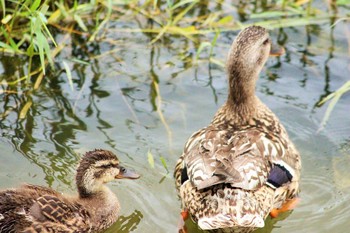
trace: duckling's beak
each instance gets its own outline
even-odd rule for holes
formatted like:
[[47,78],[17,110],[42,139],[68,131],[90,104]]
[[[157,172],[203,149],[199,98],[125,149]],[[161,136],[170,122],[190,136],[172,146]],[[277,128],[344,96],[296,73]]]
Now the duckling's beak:
[[133,171],[129,169],[127,169],[121,166],[119,166],[119,170],[120,170],[119,174],[114,178],[119,179],[137,179],[141,176],[140,175]]
[[271,44],[270,55],[271,56],[280,56],[284,54],[285,53],[285,49],[281,46],[275,44]]

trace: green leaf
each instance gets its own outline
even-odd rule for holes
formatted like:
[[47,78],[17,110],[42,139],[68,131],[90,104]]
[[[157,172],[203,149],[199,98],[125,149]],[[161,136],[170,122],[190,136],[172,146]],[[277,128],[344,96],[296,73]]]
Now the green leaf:
[[80,16],[76,14],[74,14],[74,18],[78,24],[81,29],[86,32],[88,30],[86,26]]
[[175,17],[173,21],[173,25],[176,25],[188,12],[189,11],[195,6],[198,1],[192,1],[192,4],[191,4],[178,14]]
[[153,0],[153,8],[156,9],[157,9],[158,1],[159,0]]
[[166,0],[168,8],[171,8],[173,5],[173,0]]
[[45,18],[46,20],[45,13],[46,15],[48,8],[49,10],[49,6],[47,4],[43,4],[41,7],[40,12]]
[[181,1],[180,1],[174,5],[169,9],[174,10],[177,8],[189,3],[196,3],[199,1],[197,0],[183,0]]
[[331,113],[333,110],[336,104],[344,93],[350,91],[350,81],[347,81],[344,85],[339,88],[338,90],[324,98],[318,105],[321,105],[327,101],[331,99],[331,100],[328,106],[325,114],[322,120],[321,124],[321,128],[323,128],[326,124],[330,117]]
[[211,57],[210,60],[210,62],[217,65],[221,67],[225,67],[225,63],[221,61]]
[[11,47],[11,46],[0,41],[0,47],[5,48],[3,49],[11,50],[15,51],[15,49]]
[[84,65],[90,65],[90,63],[77,58],[73,58],[68,60],[70,60],[70,61]]
[[69,84],[72,91],[74,90],[73,84],[71,71],[68,64],[64,61],[61,63],[63,63],[66,73]]
[[[47,53],[47,52],[51,50],[49,48],[47,49],[48,46],[46,38],[41,32],[41,31],[37,32],[36,31],[36,36],[37,42],[35,43],[39,51],[39,55],[42,68],[44,75],[45,73],[45,52]],[[47,57],[51,57],[47,54]]]
[[294,13],[283,11],[266,11],[268,12],[264,12],[255,14],[254,13],[250,15],[250,19],[265,18],[271,18],[285,16],[289,16],[298,15],[301,13]]
[[203,49],[207,47],[211,47],[211,43],[209,42],[202,42],[198,48],[198,49],[196,53],[196,58],[198,61],[199,56],[203,50]]
[[216,22],[216,24],[226,24],[231,22],[235,20],[234,19],[232,15],[229,15],[225,17]]
[[169,172],[166,162],[163,156],[160,156],[160,160],[163,166],[166,170],[168,172]]
[[32,101],[30,100],[28,100],[21,110],[19,116],[20,119],[24,119],[26,116],[32,104]]
[[34,45],[32,44],[31,43],[29,47],[28,47],[26,52],[29,57],[32,57],[34,54]]
[[337,0],[336,3],[338,5],[349,6],[350,4],[350,0]]
[[2,8],[3,12],[2,11],[3,15],[6,15],[6,6],[5,8],[6,4],[5,6],[5,0],[1,0],[1,10]]
[[35,0],[31,6],[30,9],[30,11],[36,11],[40,5],[41,1],[42,0]]
[[148,160],[149,164],[153,169],[155,167],[154,162],[154,158],[150,150],[149,150],[147,154],[148,156]]

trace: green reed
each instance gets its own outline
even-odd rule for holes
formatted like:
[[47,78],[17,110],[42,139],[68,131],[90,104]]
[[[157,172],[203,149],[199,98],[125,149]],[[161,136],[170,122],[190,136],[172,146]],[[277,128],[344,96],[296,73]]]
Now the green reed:
[[[28,69],[27,82],[31,76],[41,72],[45,74],[47,64],[53,65],[53,51],[58,49],[51,31],[55,28],[61,33],[86,33],[89,41],[94,41],[103,28],[108,27],[108,21],[129,20],[134,20],[137,15],[141,15],[146,19],[151,20],[155,23],[153,27],[119,29],[120,32],[141,32],[155,35],[151,43],[156,43],[165,35],[178,35],[200,44],[198,50],[208,46],[210,42],[203,42],[198,39],[200,35],[204,35],[209,33],[236,30],[253,23],[270,28],[297,26],[322,23],[332,17],[331,13],[312,7],[312,0],[301,0],[297,1],[283,0],[273,4],[269,4],[265,1],[259,1],[249,4],[230,5],[224,1],[215,1],[220,10],[216,11],[207,10],[210,1],[188,0],[175,1],[169,0],[164,1],[156,0],[137,1],[133,0],[121,0],[117,1],[107,0],[96,1],[92,0],[81,3],[76,0],[65,1],[39,0],[17,0],[7,1],[1,0],[1,9],[2,23],[0,33],[0,48],[4,52],[24,55],[28,56]],[[241,19],[236,19],[224,9],[231,11],[236,11],[243,15],[249,16],[247,23],[243,23]],[[40,58],[41,66],[38,72],[32,71],[32,60],[36,55]],[[339,0],[337,1],[329,1],[329,4],[346,5],[350,0]],[[249,9],[249,5],[254,5],[254,10]],[[119,19],[124,15],[128,15],[126,19]],[[55,55],[61,51],[55,51]],[[201,13],[197,13],[198,9]]]
[[[336,18],[349,21],[349,14],[342,15],[337,11],[338,7],[346,7],[350,5],[350,0],[328,0],[324,9],[315,7],[312,0],[299,0],[257,1],[248,3],[244,1],[231,5],[229,1],[169,0],[88,0],[84,1],[72,0],[61,0],[57,1],[49,0],[0,0],[0,14],[1,18],[0,37],[0,51],[28,57],[27,74],[23,77],[18,77],[15,81],[7,80],[7,85],[12,85],[22,83],[34,89],[39,88],[48,69],[54,69],[55,64],[60,64],[66,74],[71,87],[73,88],[71,73],[68,64],[63,61],[55,61],[55,57],[65,48],[63,40],[57,41],[56,35],[68,35],[73,33],[83,35],[87,43],[104,39],[104,29],[109,28],[109,22],[136,22],[139,17],[151,23],[143,24],[134,23],[135,27],[129,28],[112,28],[119,33],[137,32],[148,34],[151,38],[151,44],[163,43],[163,37],[174,36],[181,36],[195,44],[197,49],[196,60],[199,61],[200,54],[204,49],[209,48],[209,62],[222,66],[223,64],[212,56],[212,51],[221,32],[236,30],[252,24],[260,25],[271,29],[325,23],[331,18]],[[40,66],[34,66],[32,61],[39,57]],[[211,10],[210,4],[215,6],[215,10]],[[214,38],[209,36],[215,34]]]

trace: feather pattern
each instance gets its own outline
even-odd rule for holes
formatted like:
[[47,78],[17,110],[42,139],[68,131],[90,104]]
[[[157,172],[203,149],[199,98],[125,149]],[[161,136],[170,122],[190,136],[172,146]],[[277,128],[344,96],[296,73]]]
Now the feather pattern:
[[176,165],[174,174],[176,187],[184,209],[188,210],[193,220],[197,222],[200,228],[209,230],[230,228],[232,232],[250,232],[257,228],[263,227],[265,218],[273,208],[279,208],[286,200],[294,197],[298,194],[301,165],[299,154],[290,140],[286,131],[273,112],[255,96],[255,83],[261,70],[267,59],[271,46],[267,31],[263,27],[253,26],[242,31],[233,43],[228,58],[229,93],[227,101],[216,113],[211,123],[206,127],[194,133],[189,139]]
[[107,228],[117,220],[120,208],[118,198],[103,184],[118,178],[138,178],[138,175],[131,173],[124,168],[120,166],[117,157],[111,152],[103,150],[94,150],[86,153],[79,165],[76,178],[79,195],[78,197],[67,197],[49,188],[36,185],[25,184],[16,189],[7,189],[0,192],[0,233],[13,233],[17,232],[28,233],[34,233],[38,232],[43,233],[50,232],[54,233],[93,232],[99,232]]

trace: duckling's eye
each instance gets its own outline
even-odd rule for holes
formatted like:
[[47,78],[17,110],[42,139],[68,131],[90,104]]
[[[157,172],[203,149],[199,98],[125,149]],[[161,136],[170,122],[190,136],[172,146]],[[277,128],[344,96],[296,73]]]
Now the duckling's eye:
[[267,45],[269,42],[269,38],[268,38],[262,43],[265,45]]
[[106,165],[102,165],[99,167],[105,169],[113,167],[113,164],[107,164]]

